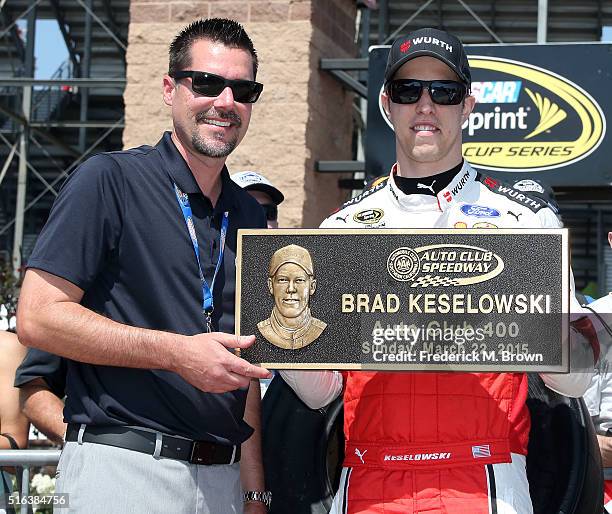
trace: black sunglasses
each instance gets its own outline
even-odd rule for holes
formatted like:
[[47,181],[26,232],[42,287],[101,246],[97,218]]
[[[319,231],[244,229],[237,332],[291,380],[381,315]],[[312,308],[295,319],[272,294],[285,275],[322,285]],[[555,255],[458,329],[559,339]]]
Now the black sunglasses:
[[230,87],[235,101],[242,103],[253,103],[257,101],[263,89],[263,84],[253,81],[237,79],[238,80],[227,79],[221,76],[206,72],[186,70],[175,72],[170,76],[176,80],[189,77],[192,79],[192,90],[197,93],[209,97],[217,97],[226,87]]
[[264,211],[265,212],[267,221],[276,221],[278,217],[278,210],[277,205],[273,204],[260,204]]
[[424,89],[428,89],[431,98],[434,103],[441,105],[456,105],[461,103],[467,94],[467,88],[465,84],[456,81],[448,80],[435,80],[431,81],[412,79],[396,79],[387,83],[386,87],[386,91],[392,102],[400,104],[412,104],[417,102],[421,96]]

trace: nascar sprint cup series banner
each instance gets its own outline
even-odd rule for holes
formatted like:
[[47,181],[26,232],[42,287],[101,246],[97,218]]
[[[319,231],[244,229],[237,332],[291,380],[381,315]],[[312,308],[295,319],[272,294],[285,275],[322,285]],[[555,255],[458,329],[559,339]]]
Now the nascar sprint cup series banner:
[[256,344],[240,352],[242,357],[270,368],[391,370],[568,371],[568,330],[569,274],[567,230],[457,229],[318,229],[281,229],[277,230],[239,230],[237,254],[236,329],[240,335],[256,334]]
[[[472,93],[477,101],[473,112],[463,127],[463,155],[470,163],[484,172],[492,175],[511,174],[512,181],[525,176],[540,179],[553,186],[608,186],[612,181],[612,150],[606,126],[606,113],[612,112],[612,69],[609,65],[612,49],[610,44],[519,44],[515,45],[466,45],[472,75]],[[366,145],[366,169],[369,177],[386,174],[395,160],[394,137],[392,127],[381,106],[379,100],[389,47],[372,47],[370,53],[368,83],[368,119]]]

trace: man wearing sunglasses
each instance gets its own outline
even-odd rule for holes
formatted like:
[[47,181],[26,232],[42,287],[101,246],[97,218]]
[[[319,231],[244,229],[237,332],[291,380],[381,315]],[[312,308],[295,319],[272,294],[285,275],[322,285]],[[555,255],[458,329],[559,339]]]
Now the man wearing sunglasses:
[[163,100],[172,112],[173,128],[156,145],[96,155],[79,167],[63,186],[30,259],[20,297],[18,317],[19,334],[25,344],[66,358],[66,441],[58,468],[57,492],[70,494],[70,512],[147,514],[153,512],[229,514],[239,512],[264,513],[271,498],[264,488],[258,436],[260,395],[250,381],[271,376],[268,371],[238,358],[230,349],[252,345],[255,336],[238,337],[234,335],[235,260],[238,228],[265,228],[265,216],[256,201],[231,180],[224,162],[247,132],[253,106],[263,88],[256,80],[257,54],[242,25],[227,19],[198,20],[183,29],[169,46],[169,71],[163,78]]
[[[525,374],[462,373],[302,372],[281,370],[281,374],[310,408],[320,408],[343,392],[344,404],[345,459],[338,492],[331,513],[415,513],[529,514],[532,510],[525,468],[530,419],[526,404],[527,378]],[[474,107],[475,99],[469,94],[471,73],[462,42],[447,32],[427,28],[397,39],[390,48],[381,103],[395,130],[397,160],[388,178],[349,202],[322,223],[322,227],[452,228],[491,227],[559,227],[558,219],[543,200],[502,185],[498,180],[480,175],[462,158],[462,126]],[[571,396],[581,396],[588,385],[594,360],[592,348],[584,337],[577,337],[571,361],[586,372],[566,375],[542,375],[548,387]],[[383,215],[365,224],[361,215],[376,209]]]

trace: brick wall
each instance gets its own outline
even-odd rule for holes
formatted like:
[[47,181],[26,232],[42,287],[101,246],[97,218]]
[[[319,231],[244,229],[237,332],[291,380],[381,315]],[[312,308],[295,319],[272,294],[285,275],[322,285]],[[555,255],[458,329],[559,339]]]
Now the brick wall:
[[315,226],[335,208],[347,199],[347,192],[338,189],[337,184],[340,174],[319,174],[313,171],[317,160],[348,160],[352,159],[351,148],[353,125],[352,117],[353,109],[353,95],[341,86],[338,81],[327,72],[318,70],[320,58],[345,58],[357,56],[354,42],[356,9],[354,0],[313,0],[312,15],[313,31],[310,56],[311,70],[308,87],[309,95],[309,118],[306,128],[306,145],[311,151],[307,158],[304,180],[305,199],[302,212],[304,226]]
[[280,226],[317,226],[324,216],[346,199],[346,192],[337,188],[338,176],[319,175],[314,170],[315,160],[351,159],[352,97],[332,77],[318,69],[320,57],[354,57],[354,40],[355,0],[199,1],[182,1],[131,0],[127,64],[125,147],[156,143],[163,131],[171,128],[170,112],[161,99],[161,79],[167,68],[167,48],[174,35],[185,25],[199,17],[228,17],[243,23],[259,54],[260,64],[258,78],[265,86],[261,99],[255,104],[249,130],[241,145],[231,154],[227,161],[230,172],[251,169],[262,172],[285,193],[286,200],[280,209]]

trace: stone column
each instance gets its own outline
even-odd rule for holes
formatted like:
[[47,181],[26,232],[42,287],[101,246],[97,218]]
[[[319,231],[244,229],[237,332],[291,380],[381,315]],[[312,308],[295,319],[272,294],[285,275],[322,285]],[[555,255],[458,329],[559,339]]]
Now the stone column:
[[316,227],[325,216],[346,199],[348,193],[337,186],[340,175],[321,175],[314,172],[315,160],[340,160],[351,159],[353,95],[345,90],[333,77],[319,70],[319,58],[355,57],[356,49],[354,42],[356,9],[354,0],[324,0],[228,1],[131,0],[129,40],[127,56],[126,121],[123,144],[125,148],[157,142],[163,130],[171,129],[170,112],[161,99],[161,79],[167,68],[167,51],[170,41],[181,28],[198,17],[227,17],[242,23],[254,42],[260,61],[258,80],[265,85],[263,95],[254,107],[250,128],[243,142],[229,157],[227,163],[231,173],[248,169],[263,172],[287,197],[280,209],[280,225],[286,227]]

